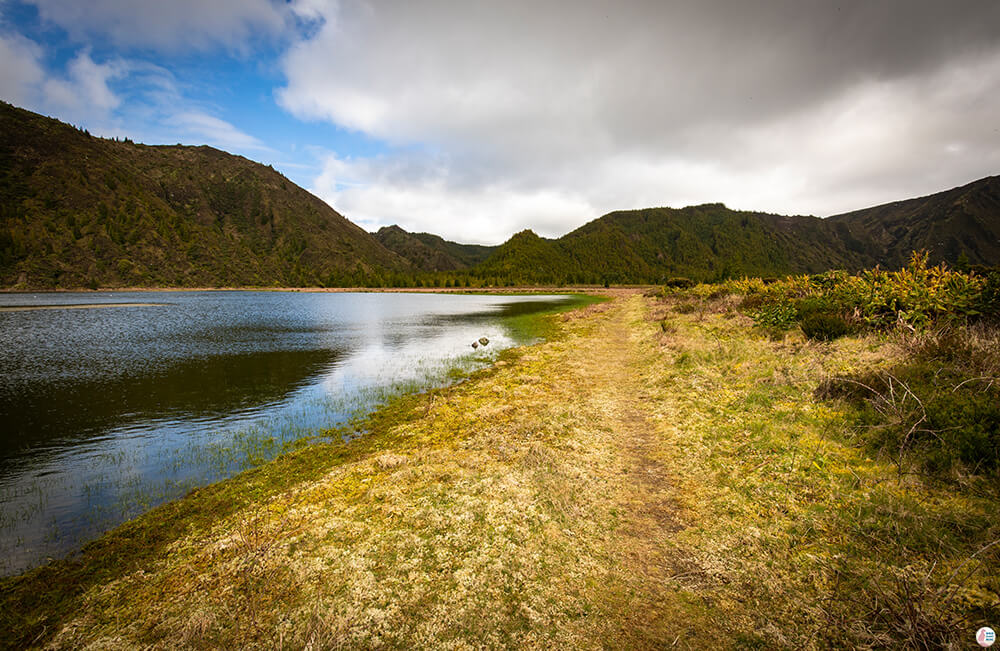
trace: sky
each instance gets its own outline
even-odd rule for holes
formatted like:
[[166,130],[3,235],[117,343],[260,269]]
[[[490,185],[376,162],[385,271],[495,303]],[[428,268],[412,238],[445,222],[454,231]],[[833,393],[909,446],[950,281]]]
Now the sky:
[[272,166],[368,231],[391,223],[466,243],[498,244],[525,227],[554,238],[612,210],[719,202],[738,209],[823,216],[932,193],[1000,172],[1000,3],[995,0],[723,0],[446,2],[399,0],[0,0],[0,98],[108,137],[126,137],[149,144],[208,144]]

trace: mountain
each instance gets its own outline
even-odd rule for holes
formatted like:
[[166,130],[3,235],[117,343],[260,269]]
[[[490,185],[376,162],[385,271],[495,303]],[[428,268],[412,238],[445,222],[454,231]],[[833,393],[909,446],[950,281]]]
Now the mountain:
[[134,286],[333,285],[354,284],[376,275],[410,270],[410,265],[326,204],[269,167],[209,147],[151,146],[94,137],[69,125],[2,103],[0,107],[0,285],[29,287]]
[[678,275],[706,281],[744,275],[773,276],[838,268],[900,267],[914,250],[928,249],[933,263],[1000,265],[1000,177],[989,177],[944,192],[825,218],[732,210],[722,204],[616,211],[594,220],[557,239],[545,239],[527,229],[498,247],[458,244],[429,233],[410,233],[394,225],[369,234],[271,168],[209,147],[150,146],[96,137],[57,121],[0,102],[0,287],[67,288],[86,286],[367,286],[476,286],[487,284],[657,283]]
[[826,220],[837,228],[844,230],[876,260],[887,266],[896,267],[904,264],[911,250],[928,250],[933,261],[957,262],[961,257],[973,264],[1000,265],[1000,176],[992,176],[946,191],[923,197],[896,202],[834,216]]
[[410,233],[396,225],[380,228],[374,236],[382,245],[408,261],[416,269],[429,272],[458,270],[472,267],[486,259],[498,247],[455,243],[445,240],[439,236],[427,233]]
[[894,268],[904,265],[913,250],[929,250],[932,262],[1000,265],[1000,177],[988,177],[961,187],[925,197],[888,204],[822,219],[810,216],[788,216],[733,210],[719,203],[680,208],[655,208],[611,212],[557,239],[544,239],[527,230],[514,236],[474,270],[478,276],[516,283],[656,283],[677,275],[706,281],[735,276],[776,276],[791,273],[813,273],[835,268],[854,270],[879,266]]

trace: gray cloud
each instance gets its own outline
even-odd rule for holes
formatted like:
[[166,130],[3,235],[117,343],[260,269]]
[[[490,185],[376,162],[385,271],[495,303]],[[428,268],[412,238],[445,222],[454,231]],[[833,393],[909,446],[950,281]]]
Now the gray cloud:
[[[549,224],[540,230],[554,236],[612,208],[723,200],[739,207],[824,214],[938,189],[997,171],[1000,143],[993,116],[1000,114],[1000,8],[997,2],[839,2],[799,0],[760,2],[504,2],[372,2],[319,10],[326,22],[314,35],[291,46],[283,62],[288,84],[278,92],[279,102],[298,117],[325,120],[409,148],[405,155],[350,161],[335,156],[315,187],[349,216],[362,215],[371,225],[396,221],[408,227],[468,236],[461,214],[490,213],[489,226],[475,229],[481,239],[501,240],[522,224]],[[330,186],[333,177],[351,178],[351,186]],[[413,146],[433,153],[414,159]]]

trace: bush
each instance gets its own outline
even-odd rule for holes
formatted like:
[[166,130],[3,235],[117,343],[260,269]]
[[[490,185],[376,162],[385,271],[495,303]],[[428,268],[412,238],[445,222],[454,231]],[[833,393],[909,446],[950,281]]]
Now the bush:
[[748,313],[761,309],[765,305],[769,305],[774,303],[774,299],[772,297],[762,294],[752,294],[745,296],[740,304],[740,309]]
[[[929,267],[927,253],[914,253],[905,269],[889,272],[877,268],[852,276],[843,271],[831,271],[814,275],[791,276],[768,285],[759,279],[747,278],[725,282],[723,288],[745,295],[743,309],[760,325],[767,327],[788,327],[796,317],[801,321],[813,313],[839,314],[850,322],[876,329],[886,330],[898,327],[911,331],[922,331],[941,324],[962,325],[1000,314],[1000,273],[991,272],[985,276],[951,270],[943,265]],[[796,315],[789,318],[789,311]]]
[[1000,269],[995,269],[983,275],[985,282],[977,308],[985,317],[1000,318]]
[[813,312],[801,319],[800,326],[806,337],[813,340],[830,341],[850,333],[851,328],[842,316],[833,313]]
[[910,336],[912,341],[902,347],[907,354],[905,361],[888,370],[871,371],[827,380],[817,389],[816,396],[822,399],[841,398],[857,406],[856,424],[862,439],[871,449],[883,451],[899,463],[909,459],[928,472],[943,476],[957,467],[970,474],[996,473],[1000,466],[1000,331],[980,326],[968,328],[953,328]]
[[684,289],[694,287],[697,283],[691,279],[684,277],[676,277],[667,279],[664,283],[664,286],[670,288],[677,288]]

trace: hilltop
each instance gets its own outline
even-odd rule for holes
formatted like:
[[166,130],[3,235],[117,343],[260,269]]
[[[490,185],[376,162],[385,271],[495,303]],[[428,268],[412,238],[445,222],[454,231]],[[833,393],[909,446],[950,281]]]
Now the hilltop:
[[932,261],[961,262],[988,266],[1000,264],[1000,176],[991,176],[942,192],[918,198],[895,202],[831,217],[825,220],[841,233],[848,243],[864,250],[874,261],[890,267],[902,267],[912,250],[928,250]]

